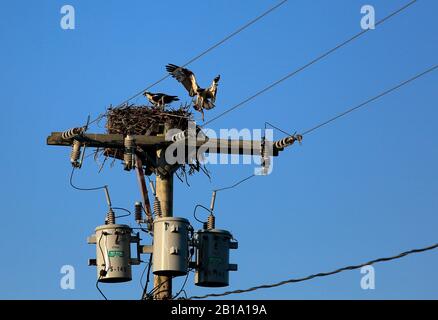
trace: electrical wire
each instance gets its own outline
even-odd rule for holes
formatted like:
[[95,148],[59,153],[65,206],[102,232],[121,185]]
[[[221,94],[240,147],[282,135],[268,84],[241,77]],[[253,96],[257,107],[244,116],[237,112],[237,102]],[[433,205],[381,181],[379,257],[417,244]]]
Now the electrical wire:
[[[289,0],[282,0],[282,1],[271,7],[255,18],[251,20],[224,38],[192,58],[182,65],[182,67],[185,67],[202,57],[208,53],[221,45],[241,32],[266,16],[287,2]],[[116,107],[122,106],[126,104],[131,100],[137,97],[142,94],[146,91],[165,80],[170,77],[170,74],[167,74],[161,78],[122,102]],[[94,120],[89,123],[91,124],[101,120],[102,118],[106,116],[106,113],[100,115]]]
[[205,222],[197,218],[196,212],[198,207],[202,208],[209,212],[210,214],[212,213],[210,209],[200,204],[199,204],[195,206],[193,214],[195,220],[202,224],[203,223]]
[[218,189],[212,190],[217,192],[226,190],[231,189],[236,187],[242,183],[254,177],[255,175],[256,174],[251,174],[251,175],[239,181],[231,186]]
[[393,260],[399,259],[410,255],[427,251],[432,250],[438,248],[438,243],[433,245],[419,249],[415,249],[404,252],[394,256],[372,260],[358,265],[354,265],[343,267],[333,271],[314,274],[305,277],[286,280],[277,283],[261,285],[241,290],[235,290],[217,294],[209,294],[201,296],[193,296],[187,299],[202,299],[210,297],[218,297],[255,291],[261,289],[267,289],[276,287],[291,283],[296,283],[305,281],[313,279],[319,277],[324,277],[329,276],[346,271],[353,270],[383,262],[387,262]]
[[142,292],[144,292],[145,286],[143,285],[143,281],[144,275],[148,267],[148,263],[146,262],[141,261],[143,262],[141,263],[145,263],[145,267],[144,267],[142,272],[141,275],[139,282],[142,289]]
[[164,291],[165,290],[159,291],[157,292],[158,288],[159,289],[165,284],[169,282],[175,278],[175,276],[170,276],[169,278],[162,282],[151,290],[147,295],[147,297],[151,297],[154,294],[158,294]]
[[97,281],[96,282],[95,287],[96,285],[96,288],[105,300],[108,300],[104,293],[102,291],[99,286],[99,281],[101,278],[101,276],[99,276]]
[[294,134],[291,134],[272,124],[268,122],[265,122],[265,128],[266,130],[268,125],[269,126],[287,135],[288,136],[294,136]]
[[132,214],[130,210],[124,208],[118,207],[112,207],[113,210],[121,210],[127,212],[127,214],[119,215],[120,216],[115,216],[115,218],[120,218],[130,216]]
[[[99,272],[99,276],[97,280],[95,285],[100,294],[102,295],[105,300],[109,300],[107,298],[99,287],[99,282],[102,277],[102,273],[101,275],[100,273],[102,270]],[[101,245],[101,240],[103,236],[103,231],[100,235],[98,242],[98,245],[102,255],[102,257],[104,257],[104,253],[102,248]],[[105,262],[104,267],[106,270],[106,264]]]
[[73,184],[73,176],[76,168],[74,167],[73,166],[69,181],[71,187],[77,190],[82,191],[94,191],[104,189],[108,188],[107,187],[107,185],[101,186],[100,187],[86,188],[78,187]]
[[[185,293],[184,289],[188,280],[189,275],[192,270],[193,270],[192,268],[188,268],[188,270],[182,285],[180,289],[176,294],[176,295],[172,297],[172,300],[177,298],[184,290]],[[194,250],[193,247],[188,258],[187,263],[188,267],[190,265],[190,261],[191,261],[194,254]],[[193,241],[193,238],[192,239]]]
[[408,84],[429,73],[436,70],[438,67],[438,65],[435,65],[409,79],[404,81],[393,87],[363,102],[358,105],[347,110],[311,128],[304,131],[301,135],[305,135],[310,133],[348,114],[371,103],[396,90]]
[[[184,67],[192,63],[211,51],[225,42],[242,31],[250,26],[282,5],[288,1],[284,0],[269,9],[262,14],[257,17],[244,25],[215,44],[202,52],[188,61],[181,66]],[[167,75],[163,77],[137,93],[131,97],[122,102],[119,106],[127,103],[134,98],[140,95],[147,90],[158,84],[168,78],[171,74],[167,74]]]
[[143,289],[142,296],[142,300],[144,300],[148,297],[147,292],[148,285],[150,281],[150,274],[152,263],[152,257],[153,253],[151,253],[149,259],[149,261],[147,267],[147,275],[146,282],[144,286],[142,284],[142,280],[146,267],[145,268],[140,279],[140,283],[141,283]]
[[[192,270],[188,270],[188,271],[182,285],[180,289],[176,294],[174,294],[176,295],[171,298],[174,299],[178,298],[178,297],[182,292],[186,292],[185,291],[184,289],[187,283],[190,272],[192,272]],[[191,258],[191,256],[189,260],[190,262]]]
[[[365,29],[327,51],[312,60],[304,65],[293,71],[259,91],[216,116],[210,120],[202,124],[200,127],[203,127],[207,125],[240,107],[250,101],[286,80],[298,74],[313,65],[325,58],[334,52],[350,43],[365,34],[372,29]],[[397,10],[375,23],[376,27],[381,24],[408,8],[419,0],[412,0]]]
[[177,298],[184,290],[185,287],[188,280],[188,275],[189,277],[190,272],[188,271],[183,283],[181,287],[181,288],[176,295],[172,297],[172,300]]

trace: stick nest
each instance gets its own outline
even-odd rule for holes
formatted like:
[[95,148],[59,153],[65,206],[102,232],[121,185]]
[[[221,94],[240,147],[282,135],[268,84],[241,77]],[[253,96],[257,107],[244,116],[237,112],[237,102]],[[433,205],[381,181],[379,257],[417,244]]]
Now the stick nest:
[[[167,107],[167,111],[152,107],[143,105],[132,105],[134,104],[116,108],[109,107],[106,115],[107,121],[105,127],[108,134],[139,135],[154,135],[161,134],[165,125],[173,129],[187,130],[188,126],[188,121],[193,119],[190,109],[190,105],[182,105],[177,109],[171,109]],[[176,172],[176,176],[182,181],[185,181],[188,185],[187,176],[201,171],[210,178],[209,172],[205,166],[198,159],[194,159],[192,163],[181,164]],[[108,148],[102,151],[105,159],[101,167],[101,170],[105,161],[109,157],[116,159],[123,159],[123,155],[122,151]]]
[[109,108],[107,114],[107,121],[106,126],[107,132],[111,134],[136,135],[155,135],[162,133],[163,127],[166,123],[171,128],[186,130],[188,127],[188,120],[192,120],[192,114],[189,110],[189,105],[183,105],[177,109],[169,109],[164,111],[157,108],[146,106],[140,106],[130,105],[117,108]]

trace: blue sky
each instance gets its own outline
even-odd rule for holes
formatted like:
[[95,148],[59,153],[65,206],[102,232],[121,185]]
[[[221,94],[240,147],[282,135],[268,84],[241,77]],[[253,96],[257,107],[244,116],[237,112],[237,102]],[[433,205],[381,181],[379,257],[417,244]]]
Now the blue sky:
[[[45,141],[50,132],[81,125],[89,114],[96,116],[111,104],[116,104],[163,76],[166,63],[183,63],[273,5],[275,1],[227,1],[197,1],[1,1],[0,6],[0,98],[3,115],[0,119],[0,130],[3,141],[0,190],[2,213],[2,230],[0,274],[0,299],[101,299],[95,288],[95,270],[87,265],[87,259],[94,257],[94,247],[86,243],[86,239],[103,220],[106,211],[104,197],[100,192],[79,192],[68,187],[70,168],[68,148],[46,146]],[[254,178],[236,189],[219,193],[216,210],[218,227],[230,230],[239,241],[239,249],[232,252],[232,262],[239,264],[239,271],[231,273],[229,289],[238,289],[306,275],[397,253],[407,249],[436,243],[438,160],[437,126],[438,76],[436,72],[428,75],[377,102],[306,137],[302,145],[287,150],[275,161],[272,176]],[[212,124],[210,128],[262,128],[267,121],[292,132],[306,129],[437,63],[438,49],[436,17],[438,2],[423,0],[336,53]],[[341,41],[360,31],[360,7],[365,4],[374,4],[378,20],[400,7],[408,1],[316,0],[291,0],[276,11],[191,65],[201,83],[209,83],[218,72],[222,75],[216,109],[206,114],[208,119],[307,62]],[[361,290],[361,272],[353,271],[327,278],[229,297],[235,299],[438,299],[437,252],[430,252],[376,266],[376,290]],[[199,203],[208,205],[212,189],[232,184],[253,172],[250,165],[211,165],[212,181],[200,174],[191,178],[191,188],[176,181],[174,215],[191,218],[194,206]],[[114,205],[131,208],[140,197],[134,172],[126,173],[118,163],[98,174],[96,164],[90,159],[76,177],[76,183],[82,186],[109,185]],[[139,282],[142,267],[134,267],[134,280],[128,284],[101,285],[109,299],[138,299],[142,293]],[[60,9],[66,3],[76,8],[76,30],[62,30]],[[68,263],[76,269],[76,290],[62,290],[60,268]],[[185,96],[182,87],[171,78],[153,89]],[[191,276],[186,289],[189,295],[223,291],[195,287]],[[177,279],[175,289],[182,283]]]

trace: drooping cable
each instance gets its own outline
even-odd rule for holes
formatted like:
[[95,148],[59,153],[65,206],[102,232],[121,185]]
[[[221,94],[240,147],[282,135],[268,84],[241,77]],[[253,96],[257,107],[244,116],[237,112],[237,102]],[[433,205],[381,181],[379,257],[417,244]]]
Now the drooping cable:
[[438,243],[424,248],[410,250],[399,254],[394,256],[376,259],[363,263],[340,268],[333,271],[314,274],[301,278],[295,278],[286,280],[272,284],[268,284],[262,285],[257,286],[246,289],[229,291],[223,293],[215,294],[217,293],[208,294],[201,296],[193,296],[187,299],[203,299],[211,297],[218,297],[227,296],[233,294],[238,294],[255,291],[261,289],[267,289],[276,287],[292,283],[296,283],[310,280],[316,278],[329,276],[346,271],[352,270],[359,269],[365,266],[373,265],[378,263],[390,261],[402,258],[410,255],[427,251],[432,250],[438,248]]

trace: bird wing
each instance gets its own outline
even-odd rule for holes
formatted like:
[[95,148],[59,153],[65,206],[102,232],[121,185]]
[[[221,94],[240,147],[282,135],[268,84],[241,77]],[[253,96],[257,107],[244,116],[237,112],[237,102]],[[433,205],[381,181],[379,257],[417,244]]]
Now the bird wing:
[[211,98],[212,102],[215,102],[217,92],[218,84],[218,83],[220,79],[220,75],[218,75],[218,76],[214,78],[212,83],[208,90],[209,90],[210,94],[211,94]]
[[195,96],[196,95],[199,88],[195,76],[193,72],[185,68],[180,67],[173,64],[169,64],[166,66],[166,70],[185,87],[191,97]]
[[164,101],[166,104],[171,103],[175,101],[179,101],[179,98],[176,96],[164,95]]

